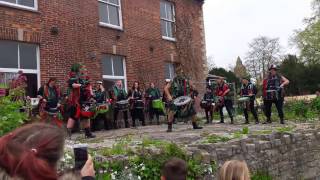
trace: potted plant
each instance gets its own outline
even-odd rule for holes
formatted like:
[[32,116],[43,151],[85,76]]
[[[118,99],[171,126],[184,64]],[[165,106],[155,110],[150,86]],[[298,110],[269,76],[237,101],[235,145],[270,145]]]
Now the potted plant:
[[6,96],[8,91],[8,87],[9,88],[7,84],[3,83],[0,83],[0,97]]

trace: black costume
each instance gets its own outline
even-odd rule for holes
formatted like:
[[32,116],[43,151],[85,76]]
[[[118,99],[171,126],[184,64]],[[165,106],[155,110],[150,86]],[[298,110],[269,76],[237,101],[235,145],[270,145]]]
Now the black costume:
[[230,92],[224,95],[225,92],[231,89],[229,87],[226,83],[222,83],[221,86],[219,83],[217,86],[216,92],[216,96],[220,97],[219,103],[218,108],[219,106],[219,111],[221,120],[220,123],[224,123],[224,119],[223,108],[225,106],[229,116],[231,120],[231,124],[233,124],[233,103],[231,97],[227,94],[231,94]]
[[243,102],[245,103],[243,110],[246,122],[245,120],[246,125],[247,124],[249,124],[249,120],[248,109],[249,108],[251,112],[254,117],[256,123],[259,123],[257,112],[256,113],[254,102],[255,104],[256,89],[254,85],[250,82],[246,85],[247,84],[242,84],[241,89],[240,95],[245,97],[249,97],[251,99],[247,102]]
[[131,106],[131,108],[132,126],[134,127],[136,126],[135,121],[137,119],[138,119],[142,122],[142,126],[145,126],[145,122],[143,106],[144,106],[143,101],[143,95],[142,91],[138,90],[131,90],[128,95],[130,97],[132,97],[130,108]]
[[267,122],[270,123],[271,123],[271,112],[272,104],[274,103],[276,106],[280,120],[280,123],[284,124],[284,116],[283,109],[284,95],[283,88],[280,87],[282,79],[280,75],[276,75],[274,76],[270,75],[264,80],[263,84],[264,92],[264,103],[265,113],[267,118]]
[[147,88],[146,94],[146,98],[148,102],[148,104],[149,114],[150,122],[151,124],[155,114],[157,121],[158,126],[160,124],[159,120],[159,116],[161,112],[159,112],[159,110],[153,108],[152,101],[155,100],[160,99],[160,90],[157,88],[149,88],[148,90]]
[[[213,117],[213,109],[212,104],[214,101],[214,94],[211,92],[207,92],[204,94],[203,101],[206,101],[207,103],[205,109],[204,107],[206,116],[207,123],[206,121],[207,125],[208,123],[212,123]],[[209,118],[210,115],[210,120]]]
[[[121,89],[114,85],[111,97],[113,98],[113,101],[118,101],[127,100],[127,94],[124,88]],[[117,127],[118,129],[117,125],[117,121],[118,115],[120,110],[118,108],[114,106],[114,113],[113,111],[114,117],[113,115],[114,122],[113,122],[115,130]],[[128,110],[123,110],[123,116],[125,123],[125,128],[129,128],[128,117]]]

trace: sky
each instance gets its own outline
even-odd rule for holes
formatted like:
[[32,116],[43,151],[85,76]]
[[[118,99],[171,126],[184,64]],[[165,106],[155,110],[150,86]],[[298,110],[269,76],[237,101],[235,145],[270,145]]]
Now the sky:
[[216,66],[227,68],[231,65],[235,65],[235,62],[238,56],[244,61],[248,48],[248,44],[255,38],[259,36],[267,36],[273,38],[280,38],[280,42],[285,53],[290,53],[297,54],[298,50],[290,44],[289,40],[294,35],[294,30],[304,28],[303,19],[312,15],[311,5],[312,0],[206,0],[204,6],[204,18],[206,38],[207,56],[211,56]]

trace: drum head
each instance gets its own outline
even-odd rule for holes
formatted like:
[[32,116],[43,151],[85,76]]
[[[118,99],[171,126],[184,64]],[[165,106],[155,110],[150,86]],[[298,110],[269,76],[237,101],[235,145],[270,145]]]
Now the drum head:
[[119,104],[128,104],[128,100],[122,100],[120,101],[116,102]]
[[240,102],[245,102],[250,100],[250,98],[248,97],[242,97],[237,100]]
[[174,105],[178,106],[182,106],[187,104],[191,101],[191,97],[187,96],[181,96],[179,97],[175,99],[174,98],[173,104],[174,102]]

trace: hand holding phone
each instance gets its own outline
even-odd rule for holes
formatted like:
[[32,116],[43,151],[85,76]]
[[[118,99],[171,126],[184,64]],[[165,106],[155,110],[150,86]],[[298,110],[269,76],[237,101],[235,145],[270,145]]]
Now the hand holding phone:
[[82,168],[85,164],[88,159],[87,145],[83,144],[76,144],[78,145],[74,145],[74,152],[75,162],[75,166],[74,166],[76,170],[81,170]]

